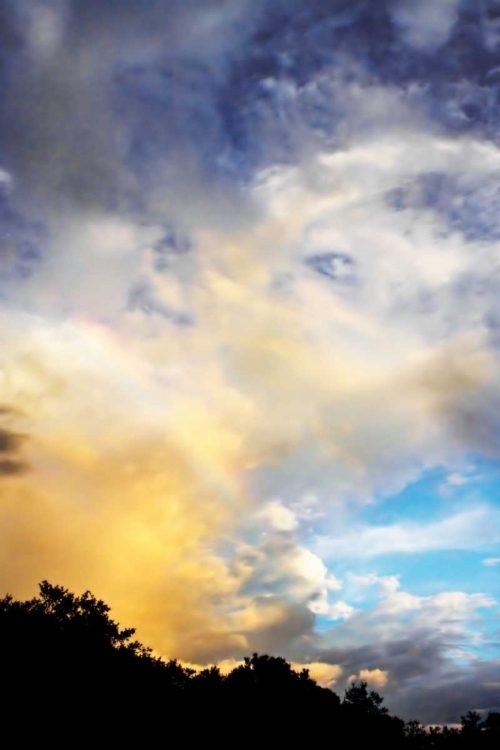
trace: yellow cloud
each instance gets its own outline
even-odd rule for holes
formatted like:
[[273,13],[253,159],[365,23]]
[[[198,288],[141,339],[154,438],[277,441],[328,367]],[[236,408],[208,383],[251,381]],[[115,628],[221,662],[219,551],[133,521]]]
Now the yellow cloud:
[[357,681],[364,681],[370,686],[380,688],[386,686],[389,680],[389,675],[388,671],[377,669],[369,670],[371,669],[363,669],[356,675],[352,675],[348,678],[348,682],[351,683]]
[[335,665],[319,662],[313,662],[311,663],[302,664],[294,663],[292,666],[299,671],[304,668],[308,670],[310,675],[321,687],[332,688],[341,676],[343,670],[339,665]]

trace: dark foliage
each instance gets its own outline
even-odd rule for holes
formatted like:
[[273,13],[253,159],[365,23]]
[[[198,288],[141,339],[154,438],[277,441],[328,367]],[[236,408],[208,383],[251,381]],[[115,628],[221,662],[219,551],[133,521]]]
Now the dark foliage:
[[8,746],[35,742],[61,748],[90,743],[97,748],[106,743],[139,743],[144,746],[199,743],[222,746],[257,742],[263,745],[322,740],[359,746],[369,742],[388,748],[497,748],[500,740],[500,714],[492,713],[484,720],[472,711],[462,718],[462,730],[443,728],[425,730],[418,721],[405,722],[389,714],[380,695],[361,682],[349,686],[342,701],[333,691],[318,686],[305,669],[297,673],[285,659],[256,654],[224,676],[216,666],[197,672],[183,667],[175,660],[164,662],[134,639],[134,629],[122,629],[109,617],[109,607],[87,591],[80,596],[44,581],[38,597],[21,603],[8,596],[0,600],[0,641],[1,709],[4,743]]

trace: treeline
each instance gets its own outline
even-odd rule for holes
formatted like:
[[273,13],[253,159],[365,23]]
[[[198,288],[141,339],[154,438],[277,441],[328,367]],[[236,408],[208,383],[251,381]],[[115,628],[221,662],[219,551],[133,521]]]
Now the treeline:
[[442,728],[427,730],[417,721],[406,722],[388,713],[381,696],[362,681],[349,686],[341,700],[333,691],[318,686],[305,669],[297,673],[285,659],[256,654],[224,676],[215,666],[196,673],[175,661],[163,661],[134,639],[134,629],[121,629],[109,616],[109,607],[88,592],[80,596],[44,581],[36,598],[22,602],[7,596],[0,600],[0,677],[2,685],[0,706],[4,744],[31,742],[68,747],[91,743],[96,747],[117,742],[147,746],[236,745],[326,741],[331,745],[349,743],[354,747],[375,742],[385,748],[499,748],[500,713],[490,713],[484,720],[472,711],[462,718],[461,729]]

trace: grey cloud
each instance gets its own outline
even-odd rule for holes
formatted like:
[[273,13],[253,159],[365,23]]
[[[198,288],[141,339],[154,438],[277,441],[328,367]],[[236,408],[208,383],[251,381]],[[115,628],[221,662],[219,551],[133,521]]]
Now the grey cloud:
[[130,291],[128,303],[129,309],[142,311],[146,316],[157,315],[179,326],[190,326],[194,323],[193,318],[189,311],[176,310],[164,304],[161,300],[157,298],[155,291],[151,284],[138,282]]
[[[32,16],[38,4],[25,0],[16,13],[9,3],[3,28],[12,50],[2,73],[7,95],[0,124],[0,136],[7,159],[26,201],[74,203],[86,209],[143,210],[146,187],[163,184],[168,173],[180,186],[191,171],[192,182],[224,175],[230,182],[249,175],[256,166],[298,157],[304,141],[331,137],[344,116],[342,91],[334,92],[327,80],[354,74],[349,60],[354,47],[374,56],[379,47],[385,55],[361,60],[354,73],[367,83],[375,76],[403,84],[412,77],[426,81],[436,67],[424,60],[417,61],[396,42],[387,11],[394,4],[358,2],[271,4],[263,2],[163,2],[126,0],[118,5],[96,1],[70,0],[43,4],[47,13],[51,9],[61,17],[60,35],[43,57],[33,57],[29,37],[37,32]],[[493,100],[487,108],[465,101],[465,120],[473,118],[472,105],[484,112],[496,110]],[[467,78],[466,62],[450,52],[462,79]],[[431,102],[446,99],[448,94],[427,89],[425,96]],[[380,45],[364,44],[374,33],[380,38]],[[450,91],[449,98],[454,101],[459,94]],[[323,69],[327,74],[324,81],[318,75]]]
[[460,721],[460,717],[470,710],[474,710],[484,713],[500,710],[500,684],[498,678],[498,664],[488,664],[483,662],[471,669],[463,670],[456,670],[454,678],[439,684],[429,684],[411,688],[401,688],[389,697],[392,710],[406,717],[413,716],[428,724],[437,723],[455,723]]
[[[47,3],[45,12],[52,10],[61,17],[61,27],[50,48],[43,57],[35,52],[29,37],[37,34],[34,15],[40,11],[36,3],[25,2],[19,7],[25,12],[5,11],[11,24],[4,25],[4,33],[12,39],[12,52],[3,72],[6,95],[0,125],[0,135],[7,160],[5,166],[13,172],[20,193],[39,203],[75,203],[83,209],[114,208],[127,203],[127,195],[140,195],[127,163],[134,136],[126,121],[131,112],[124,110],[116,77],[123,62],[130,69],[154,61],[159,64],[173,54],[195,58],[209,51],[206,37],[238,43],[227,31],[226,17],[233,21],[250,8],[245,1],[234,5],[229,13],[224,2],[199,3],[149,3],[127,0],[119,5],[75,0],[65,3]],[[172,130],[175,121],[168,110],[163,112],[166,131]],[[163,80],[164,90],[172,91],[172,83]],[[176,110],[184,101],[179,95],[175,102]],[[188,61],[179,67],[180,72],[190,65]],[[204,70],[205,78],[211,77],[211,71]],[[17,36],[21,41],[16,46],[13,41]]]
[[484,455],[493,458],[498,458],[500,454],[500,387],[496,383],[491,386],[479,389],[474,393],[465,396],[456,403],[446,416],[448,417],[449,429],[452,438],[468,444]]
[[311,635],[315,622],[315,615],[303,604],[294,604],[275,596],[255,599],[259,606],[264,609],[281,604],[280,616],[273,623],[251,632],[246,632],[249,648],[253,651],[264,653],[293,653],[297,651],[296,643],[302,641],[304,636]]
[[420,50],[435,49],[446,43],[452,32],[453,27],[459,18],[460,0],[441,0],[438,4],[431,0],[422,0],[418,4],[408,0],[396,0],[392,5],[392,15],[395,22],[401,29],[403,36],[410,45]]
[[370,644],[356,648],[343,648],[321,649],[314,656],[323,662],[342,665],[344,675],[357,674],[362,669],[381,669],[389,672],[389,683],[381,691],[390,710],[405,719],[416,718],[424,723],[455,723],[460,721],[460,716],[473,708],[477,710],[497,710],[500,705],[500,686],[498,680],[498,667],[493,663],[481,662],[465,667],[455,663],[444,654],[452,644],[452,639],[437,634],[430,630],[423,629],[414,632],[408,637],[380,644]]
[[432,630],[422,629],[412,633],[411,637],[394,639],[377,644],[368,644],[361,646],[323,649],[319,651],[320,658],[328,663],[337,663],[343,667],[346,674],[358,673],[362,668],[375,669],[379,668],[390,672],[391,685],[404,683],[404,681],[428,676],[445,670],[447,662],[443,654],[443,642]]
[[206,632],[197,633],[194,637],[189,636],[178,644],[178,656],[200,664],[209,664],[226,659],[240,659],[252,652],[291,655],[301,652],[300,645],[305,637],[311,636],[315,622],[315,617],[304,605],[291,602],[280,596],[257,596],[247,602],[247,606],[253,613],[253,622],[246,622],[244,612],[241,626],[214,633]]
[[500,237],[499,202],[499,174],[477,176],[466,172],[457,175],[435,172],[421,174],[409,184],[390,192],[387,197],[389,204],[399,210],[432,210],[442,215],[451,233],[457,231],[463,233],[468,241],[476,241],[480,240],[496,242]]

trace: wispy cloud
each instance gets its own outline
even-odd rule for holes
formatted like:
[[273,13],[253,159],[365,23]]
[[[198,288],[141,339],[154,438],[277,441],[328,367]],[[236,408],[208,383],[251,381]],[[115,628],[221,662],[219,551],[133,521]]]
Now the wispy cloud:
[[[500,540],[500,516],[494,507],[484,507],[460,512],[447,518],[432,523],[420,524],[408,522],[395,524],[388,526],[367,526],[352,530],[343,536],[318,539],[318,546],[322,553],[331,557],[367,558],[391,554],[408,554],[423,553],[434,550],[471,550],[491,547]],[[395,578],[389,578],[390,585],[396,584]],[[373,583],[380,580],[375,577]]]

